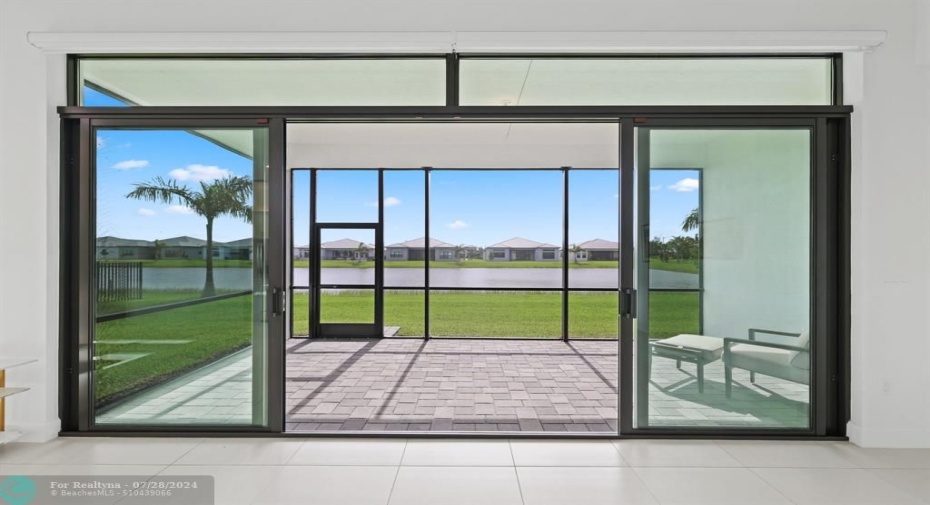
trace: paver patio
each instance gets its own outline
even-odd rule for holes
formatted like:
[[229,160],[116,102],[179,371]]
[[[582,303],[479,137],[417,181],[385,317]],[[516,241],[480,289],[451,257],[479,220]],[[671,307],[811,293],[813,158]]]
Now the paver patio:
[[[288,431],[425,431],[585,432],[617,433],[618,357],[616,341],[575,341],[568,343],[552,340],[373,339],[317,340],[296,338],[287,342],[286,427]],[[725,398],[722,363],[718,361],[705,367],[705,392],[699,394],[693,365],[685,364],[679,370],[672,359],[655,358],[649,389],[649,425],[696,427],[807,427],[809,387],[759,375],[752,385],[747,371],[735,370],[733,398]],[[97,422],[176,424],[192,423],[247,424],[251,421],[251,353],[246,350],[150,389],[100,414]]]

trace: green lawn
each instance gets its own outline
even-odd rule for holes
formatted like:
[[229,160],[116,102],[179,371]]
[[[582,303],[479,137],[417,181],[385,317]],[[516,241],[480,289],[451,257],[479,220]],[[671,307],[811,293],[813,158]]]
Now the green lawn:
[[[561,294],[532,292],[432,292],[430,296],[431,312],[431,335],[436,336],[462,336],[556,338],[561,335]],[[614,293],[590,292],[570,293],[569,334],[577,338],[617,338],[618,296]],[[654,292],[650,295],[650,332],[652,338],[665,338],[681,333],[695,333],[699,332],[698,293]],[[385,295],[385,326],[400,326],[399,336],[423,336],[424,305],[422,292],[408,291],[387,291]],[[325,322],[370,322],[374,304],[371,295],[352,292],[325,295],[322,315]],[[308,295],[298,293],[294,298],[294,334],[305,334],[309,333]]]
[[[122,312],[144,308],[198,299],[201,297],[201,290],[143,290],[142,299],[113,301],[101,301],[97,303],[97,316]],[[236,292],[233,290],[217,290],[215,294],[219,295]]]
[[697,260],[687,260],[677,261],[679,260],[666,261],[656,258],[650,258],[649,264],[650,269],[667,271],[699,274],[699,268]]
[[[252,333],[252,296],[234,298],[96,324],[95,364],[97,405],[106,405],[147,386],[163,382],[249,345]],[[503,337],[558,338],[561,331],[561,294],[532,292],[431,292],[431,334],[438,337]],[[577,338],[617,338],[617,293],[582,292],[570,294],[570,335]],[[698,293],[654,292],[650,296],[650,323],[652,338],[664,338],[680,333],[698,333]],[[423,336],[424,303],[421,291],[388,291],[385,295],[385,326],[400,326],[400,336]],[[330,322],[351,322],[372,314],[372,297],[357,293],[326,294],[324,318]],[[198,291],[146,292],[142,300],[98,305],[109,312],[198,298]],[[294,297],[295,334],[308,333],[308,295],[299,294]],[[140,358],[105,369],[117,361],[98,359],[110,354],[146,354]],[[182,344],[156,343],[165,340],[190,341]]]
[[[96,395],[98,405],[103,405],[143,387],[163,381],[249,345],[252,333],[252,296],[239,297],[102,323],[96,325],[95,345]],[[102,368],[115,362],[99,359],[107,354],[146,353],[146,356],[106,369]],[[178,340],[191,341],[183,344],[133,343],[118,344],[114,341],[129,341]]]
[[[206,264],[206,260],[196,259],[159,259],[157,260],[128,260],[131,261],[139,261],[147,268],[205,268]],[[213,262],[215,268],[250,268],[254,263],[250,260],[236,260],[218,259]]]

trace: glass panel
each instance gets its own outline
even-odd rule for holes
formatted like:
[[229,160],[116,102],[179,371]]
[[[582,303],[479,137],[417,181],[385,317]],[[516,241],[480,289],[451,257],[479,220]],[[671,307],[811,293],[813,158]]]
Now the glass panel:
[[384,282],[386,287],[423,287],[425,283],[425,241],[425,175],[424,171],[384,171],[384,233],[385,239],[384,268]]
[[377,123],[371,124],[347,123],[291,123],[287,125],[287,162],[292,167],[308,167],[352,169],[367,168],[417,168],[426,166],[447,169],[557,168],[563,166],[582,168],[619,168],[619,128],[617,123],[423,123]]
[[[619,226],[619,170],[578,170],[569,172],[569,287],[574,288],[619,288],[619,244],[618,240]],[[616,316],[616,311],[611,315]]]
[[267,133],[266,129],[182,130],[97,129],[96,172],[96,264],[92,298],[96,303],[93,353],[96,424],[264,424],[266,412],[262,409],[265,374],[262,358],[267,342],[264,295],[266,288],[264,253],[267,237]]
[[651,289],[700,290],[701,245],[699,229],[701,221],[702,205],[701,191],[702,169],[677,169],[652,167],[649,172],[650,236],[648,247],[649,260],[649,280]]
[[375,294],[373,289],[354,289],[350,290],[321,290],[320,299],[320,323],[345,323],[374,324],[374,316]]
[[430,285],[435,287],[508,288],[559,288],[562,284],[561,262],[563,186],[562,173],[558,171],[444,171],[431,173],[431,246]]
[[569,337],[576,338],[617,339],[619,331],[619,296],[617,292],[603,291],[590,291],[586,292],[569,292]]
[[310,331],[310,291],[307,289],[294,289],[292,299],[292,335],[304,337],[309,335]]
[[444,58],[424,59],[239,59],[232,58],[198,59],[179,58],[109,59],[84,59],[80,61],[81,106],[118,106],[122,105],[161,106],[335,106],[445,105],[445,62]]
[[317,198],[316,205],[316,219],[318,223],[378,223],[378,175],[376,170],[321,170],[317,172],[316,189]]
[[320,285],[375,285],[375,229],[343,229],[325,228],[320,230]]
[[425,308],[424,291],[420,290],[386,290],[384,296],[384,336],[409,337],[424,337]]
[[[808,428],[810,420],[810,251],[810,131],[806,129],[706,130],[639,129],[640,145],[649,158],[640,160],[638,214],[639,227],[649,230],[650,247],[641,249],[638,263],[639,303],[638,307],[637,426],[644,427]],[[658,278],[660,274],[689,274],[697,287],[674,287]]]
[[461,105],[508,105],[526,106],[535,105],[830,105],[832,101],[832,61],[827,58],[695,58],[501,59],[465,58],[461,60],[460,75]]
[[291,256],[292,267],[290,285],[295,288],[292,292],[290,313],[291,319],[291,335],[305,336],[309,334],[309,298],[307,289],[310,285],[311,242],[310,237],[310,172],[306,170],[292,170],[291,175],[291,243],[292,247]]
[[447,291],[430,291],[430,334],[435,337],[484,337],[557,338],[561,336],[561,293],[557,292]]

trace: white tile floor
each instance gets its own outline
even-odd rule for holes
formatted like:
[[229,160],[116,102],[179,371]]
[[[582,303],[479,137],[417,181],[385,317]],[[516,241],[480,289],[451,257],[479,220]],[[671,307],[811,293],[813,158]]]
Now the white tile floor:
[[333,439],[68,438],[41,444],[14,443],[0,446],[0,475],[18,474],[33,475],[213,475],[216,480],[216,504],[410,505],[414,504],[481,505],[715,504],[879,505],[930,504],[930,450],[863,449],[847,443],[746,441],[608,441]]

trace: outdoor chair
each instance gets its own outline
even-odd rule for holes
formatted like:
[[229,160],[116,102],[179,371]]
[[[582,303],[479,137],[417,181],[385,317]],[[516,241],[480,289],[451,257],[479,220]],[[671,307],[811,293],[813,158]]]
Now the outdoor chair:
[[757,373],[805,385],[810,385],[810,340],[808,331],[796,333],[750,328],[748,332],[748,339],[732,338],[724,338],[724,347],[723,358],[725,370],[726,397],[731,397],[732,387],[732,370],[736,368],[750,371],[750,380],[753,384]]

